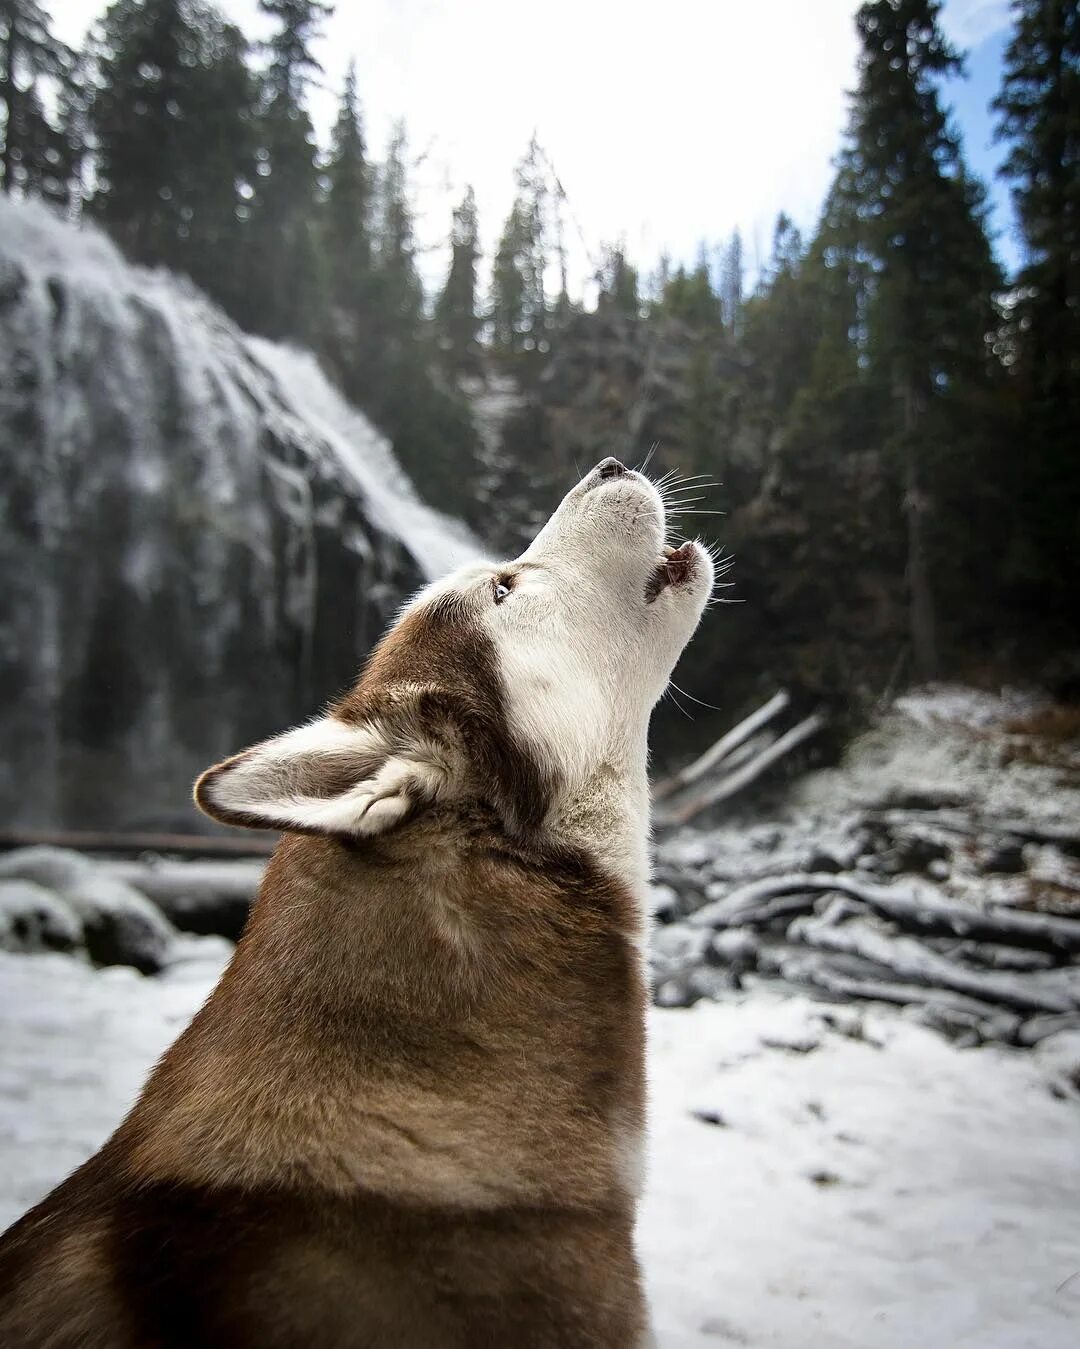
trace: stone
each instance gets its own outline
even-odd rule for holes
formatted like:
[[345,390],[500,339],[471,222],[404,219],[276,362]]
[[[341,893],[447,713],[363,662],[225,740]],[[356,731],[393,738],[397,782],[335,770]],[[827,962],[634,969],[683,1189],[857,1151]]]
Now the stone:
[[95,874],[95,864],[83,855],[71,849],[48,846],[32,846],[16,849],[0,855],[0,879],[19,878],[55,891],[63,891]]
[[90,959],[97,965],[130,965],[144,974],[158,973],[168,962],[175,935],[174,927],[148,899],[126,883],[115,878],[96,873],[83,879],[64,893],[64,897],[82,921],[85,947]]
[[17,953],[38,953],[50,951],[72,951],[80,946],[83,934],[82,923],[73,908],[59,895],[35,881],[27,879],[0,879],[0,949]]

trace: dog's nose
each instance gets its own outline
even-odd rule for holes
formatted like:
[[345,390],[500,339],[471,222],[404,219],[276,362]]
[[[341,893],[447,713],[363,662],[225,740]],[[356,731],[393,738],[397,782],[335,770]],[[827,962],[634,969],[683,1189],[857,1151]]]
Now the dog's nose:
[[628,472],[627,468],[616,458],[609,456],[598,464],[595,471],[601,479],[615,478],[624,475]]

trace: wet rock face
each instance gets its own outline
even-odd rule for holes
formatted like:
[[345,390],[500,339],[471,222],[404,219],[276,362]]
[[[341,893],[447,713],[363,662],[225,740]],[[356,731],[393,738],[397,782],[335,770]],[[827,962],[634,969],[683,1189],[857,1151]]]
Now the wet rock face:
[[419,565],[397,537],[375,521],[364,491],[335,453],[325,427],[306,423],[253,346],[198,294],[165,275],[128,268],[101,238],[8,203],[0,227],[0,624],[0,816],[8,827],[191,829],[199,826],[189,803],[190,781],[208,763],[312,713],[350,681],[396,605],[423,579]]

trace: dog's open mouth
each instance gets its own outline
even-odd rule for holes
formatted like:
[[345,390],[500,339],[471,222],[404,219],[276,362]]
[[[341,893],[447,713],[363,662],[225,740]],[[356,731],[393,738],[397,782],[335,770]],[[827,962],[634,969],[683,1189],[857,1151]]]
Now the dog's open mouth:
[[653,603],[661,592],[670,586],[677,586],[686,582],[693,573],[696,555],[693,543],[687,542],[676,548],[667,545],[663,549],[663,555],[646,584],[645,597],[647,603]]

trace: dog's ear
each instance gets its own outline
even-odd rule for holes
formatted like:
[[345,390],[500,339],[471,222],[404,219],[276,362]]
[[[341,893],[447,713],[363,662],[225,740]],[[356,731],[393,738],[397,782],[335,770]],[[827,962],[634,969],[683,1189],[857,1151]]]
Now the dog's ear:
[[412,731],[406,718],[395,717],[393,725],[381,720],[353,723],[329,715],[252,747],[206,771],[197,781],[194,793],[196,804],[209,816],[224,823],[249,827],[360,837],[376,836],[392,829],[420,807],[448,797],[454,776],[448,748]]

